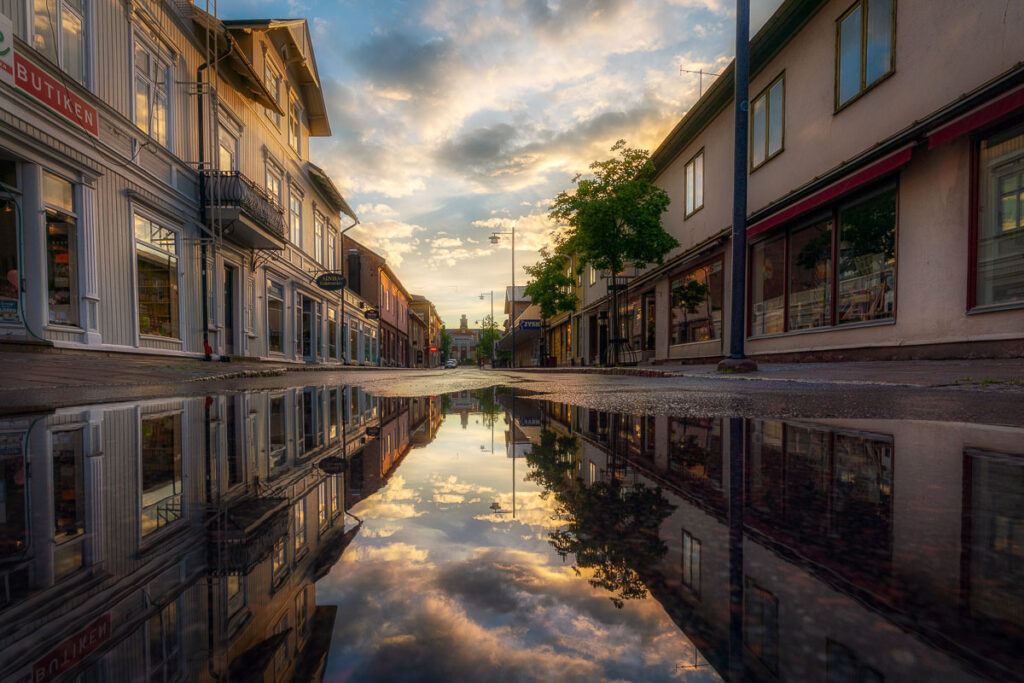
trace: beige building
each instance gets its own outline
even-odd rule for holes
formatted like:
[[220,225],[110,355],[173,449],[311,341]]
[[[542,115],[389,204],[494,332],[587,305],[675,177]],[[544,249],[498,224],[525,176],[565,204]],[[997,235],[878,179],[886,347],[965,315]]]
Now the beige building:
[[[1024,28],[1024,5],[931,0],[786,0],[751,41],[750,128],[746,330],[746,352],[753,357],[856,358],[1018,356],[1024,353],[1024,174],[1024,73],[1017,37]],[[581,285],[581,326],[576,353],[588,365],[606,358],[610,338],[626,340],[619,361],[651,362],[724,356],[728,347],[731,293],[731,225],[733,154],[733,70],[731,64],[653,152],[659,183],[673,199],[662,223],[680,243],[663,266],[627,273],[628,288],[619,297],[620,331],[609,331],[607,285],[603,275],[586,268]]]

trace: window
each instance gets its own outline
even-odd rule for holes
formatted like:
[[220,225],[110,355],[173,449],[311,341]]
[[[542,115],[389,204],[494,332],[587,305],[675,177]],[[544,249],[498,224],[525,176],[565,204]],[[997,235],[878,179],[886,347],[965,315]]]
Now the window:
[[337,310],[333,307],[328,307],[328,357],[332,359],[337,358],[338,344],[338,331]]
[[283,353],[284,317],[284,285],[268,279],[267,292],[267,328],[268,350],[273,353]]
[[79,326],[79,272],[77,241],[77,219],[74,214],[74,188],[72,184],[52,174],[43,172],[43,197],[46,208],[47,232],[46,236],[48,307],[48,320],[52,325]]
[[307,636],[308,614],[309,605],[308,602],[308,593],[304,588],[296,595],[295,600],[296,632],[299,639],[304,641]]
[[588,281],[591,286],[596,285],[597,273],[593,265],[588,265]]
[[895,0],[859,0],[837,21],[836,108],[840,109],[894,70],[893,53]]
[[336,256],[336,242],[337,236],[334,230],[328,229],[326,253],[324,261],[326,269],[330,271],[335,271],[337,265]]
[[282,194],[282,187],[283,173],[277,165],[268,161],[265,170],[265,182],[267,190],[271,197],[280,205],[283,203]]
[[182,493],[183,492],[181,414],[173,414],[156,417],[146,417],[141,420],[141,436],[142,500],[141,533],[143,537],[160,529],[172,522],[182,518]]
[[978,194],[976,283],[974,293],[974,305],[981,306],[1024,303],[1024,125],[1019,125],[981,141],[979,151],[979,181]]
[[[17,195],[12,195],[5,191],[0,199],[0,324],[10,323],[19,324],[21,320],[19,309],[20,288],[19,259],[16,216],[20,216],[20,207],[16,212],[15,205],[18,201]],[[0,157],[0,181],[15,192],[18,185],[17,166],[15,162]]]
[[232,617],[244,608],[246,604],[246,596],[245,577],[239,575],[231,574],[226,577],[226,585],[228,612],[228,616]]
[[751,295],[750,331],[752,335],[773,334],[838,325],[892,320],[895,313],[896,188],[890,187],[833,210],[831,217],[824,217],[753,245],[751,249],[750,291]]
[[682,533],[682,583],[695,594],[700,595],[701,547],[701,542],[684,529]]
[[286,440],[284,406],[284,396],[278,396],[270,398],[269,424],[269,445],[270,465],[271,469],[283,466],[286,462]]
[[744,596],[744,640],[747,648],[773,674],[778,673],[778,600],[773,594],[760,587],[750,579],[746,578]]
[[[270,60],[266,51],[264,57],[265,62],[264,83],[272,98],[276,103],[280,103],[281,99],[281,83],[282,79],[280,73]],[[281,118],[277,111],[270,108],[266,108],[265,113],[274,123],[276,127],[280,128]]]
[[83,566],[83,541],[85,530],[84,478],[84,458],[83,429],[55,432],[51,435],[53,466],[54,576],[56,581],[68,576]]
[[272,585],[278,585],[287,572],[287,554],[286,539],[283,537],[275,543],[272,553]]
[[326,264],[326,255],[324,252],[324,238],[325,218],[318,212],[314,212],[314,249],[313,256],[322,264]]
[[289,109],[288,145],[299,155],[302,156],[301,141],[301,129],[300,125],[302,114],[297,102],[293,100]]
[[84,0],[33,0],[34,9],[33,20],[33,47],[63,69],[67,74],[80,83],[84,83],[85,73],[84,20]]
[[139,334],[173,338],[179,338],[178,292],[179,288],[177,239],[175,233],[137,214],[134,219],[136,250],[139,327]]
[[290,190],[289,203],[289,239],[295,245],[301,248],[302,201],[301,197],[294,187]]
[[296,556],[305,547],[306,543],[305,508],[305,497],[294,504],[293,509],[294,543],[294,549]]
[[704,201],[704,152],[702,148],[692,159],[686,163],[684,170],[685,174],[685,217],[688,217],[703,207]]
[[135,122],[138,128],[166,147],[168,141],[167,119],[168,113],[168,102],[169,64],[156,51],[137,39],[135,46]]
[[180,624],[177,603],[171,602],[160,612],[149,619],[147,623],[148,641],[149,681],[177,681],[181,673],[181,643]]
[[318,527],[322,530],[326,527],[328,520],[328,508],[329,504],[328,497],[328,483],[325,479],[318,487],[318,509]]
[[709,264],[690,270],[671,282],[672,299],[672,344],[681,344],[693,342],[721,339],[724,284],[722,260],[717,260]]
[[282,681],[286,680],[286,673],[292,657],[291,644],[291,638],[288,615],[286,613],[278,622],[274,629],[275,635],[285,634],[283,638],[274,653],[274,681]]
[[753,100],[751,106],[751,168],[755,169],[782,151],[784,134],[784,76],[780,76]]
[[238,155],[238,133],[225,123],[221,122],[218,129],[218,153],[219,169],[222,171],[238,171],[237,159]]
[[331,516],[334,517],[340,512],[339,507],[339,476],[330,477],[330,506]]

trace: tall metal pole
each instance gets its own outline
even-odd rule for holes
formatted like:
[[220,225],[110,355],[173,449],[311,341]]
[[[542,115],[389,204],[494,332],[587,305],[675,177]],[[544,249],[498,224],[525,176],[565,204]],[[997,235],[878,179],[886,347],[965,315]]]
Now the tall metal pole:
[[732,227],[732,285],[729,357],[719,365],[719,369],[727,368],[740,371],[756,370],[756,363],[744,358],[744,348],[746,312],[746,227],[747,193],[748,126],[749,36],[749,0],[736,0],[736,44],[734,101],[735,125],[734,160],[734,189]]
[[493,312],[494,311],[493,290],[490,290],[490,299],[491,319],[490,323],[491,327],[489,327],[492,344],[491,365],[493,370],[495,366],[495,349],[496,343],[494,327],[495,324]]
[[513,223],[511,229],[512,257],[512,310],[511,314],[512,318],[512,344],[511,367],[514,370],[516,366],[516,353],[515,332],[516,328],[515,313],[516,294],[515,277],[515,223]]

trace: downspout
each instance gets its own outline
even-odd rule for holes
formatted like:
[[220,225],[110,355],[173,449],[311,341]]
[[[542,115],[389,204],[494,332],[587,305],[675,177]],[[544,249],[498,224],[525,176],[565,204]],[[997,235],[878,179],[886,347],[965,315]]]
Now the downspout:
[[[198,158],[198,167],[200,174],[200,220],[204,230],[206,226],[206,193],[205,158],[204,103],[202,84],[202,72],[209,67],[217,63],[228,56],[234,48],[232,38],[226,34],[227,46],[222,54],[212,60],[208,59],[197,67],[196,79],[197,87],[197,98]],[[207,293],[209,285],[207,243],[202,239],[201,244],[201,268],[202,332],[204,359],[208,361],[212,360],[212,349],[209,344],[209,310]]]

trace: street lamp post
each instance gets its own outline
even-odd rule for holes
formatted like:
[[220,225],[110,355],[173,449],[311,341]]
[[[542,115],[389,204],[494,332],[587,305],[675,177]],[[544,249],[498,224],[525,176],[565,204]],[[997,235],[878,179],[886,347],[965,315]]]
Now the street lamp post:
[[515,354],[516,350],[515,337],[516,324],[515,317],[516,288],[515,285],[515,229],[516,225],[513,221],[510,231],[492,233],[489,241],[493,244],[497,244],[500,240],[500,235],[511,235],[511,241],[512,283],[511,294],[512,302],[510,315],[511,323],[511,340],[512,344],[511,361],[511,368],[515,369],[516,363]]
[[[491,331],[490,335],[492,344],[492,351],[491,358],[492,370],[494,367],[495,357],[495,351],[496,341],[494,337],[493,327],[495,323],[493,314],[494,310],[493,294],[493,290],[490,290],[490,317]],[[480,300],[484,300],[484,293],[479,294]]]

